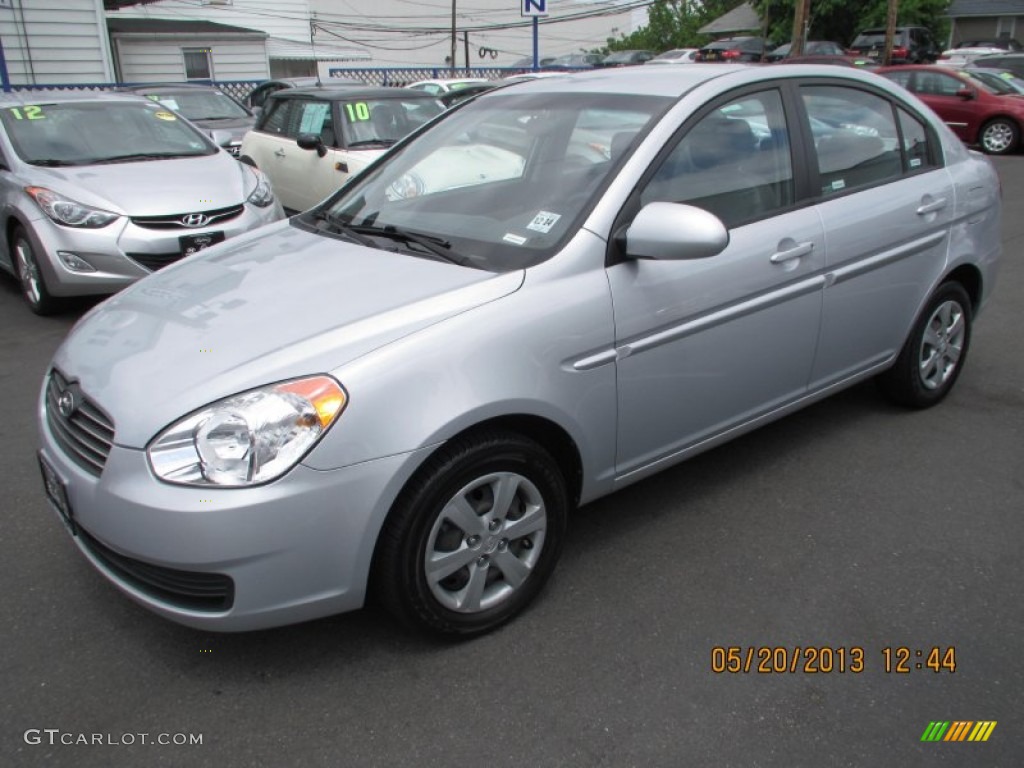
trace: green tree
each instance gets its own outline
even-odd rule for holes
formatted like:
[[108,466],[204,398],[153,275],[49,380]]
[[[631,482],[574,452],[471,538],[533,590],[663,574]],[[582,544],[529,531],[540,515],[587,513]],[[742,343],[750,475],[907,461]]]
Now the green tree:
[[[845,45],[849,45],[861,29],[872,27],[885,27],[889,0],[861,0],[854,2],[847,0],[811,0],[808,31],[808,39],[835,41]],[[949,21],[945,14],[951,0],[898,0],[898,24],[928,27],[941,42],[948,36]],[[749,0],[761,17],[767,21],[768,37],[776,43],[789,42],[792,36],[792,26],[797,0]]]
[[740,4],[742,0],[658,0],[648,8],[648,23],[629,35],[620,35],[620,39],[608,38],[607,51],[642,49],[659,52],[682,47],[698,47],[708,41],[708,36],[699,34],[696,30]]

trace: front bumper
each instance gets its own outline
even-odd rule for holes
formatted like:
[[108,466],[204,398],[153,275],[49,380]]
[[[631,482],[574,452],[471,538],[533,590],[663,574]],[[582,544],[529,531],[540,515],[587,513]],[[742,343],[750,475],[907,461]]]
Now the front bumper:
[[[280,202],[276,200],[264,209],[245,202],[240,213],[232,218],[203,228],[189,229],[183,227],[154,229],[138,225],[125,216],[106,227],[95,229],[78,229],[61,226],[45,217],[35,218],[28,232],[45,277],[48,291],[55,296],[100,295],[114,293],[159,268],[181,258],[181,237],[215,232],[222,233],[227,240],[256,228],[272,223],[284,217]],[[74,255],[91,265],[94,271],[80,271],[70,268],[60,256],[61,252]]]
[[43,456],[63,483],[76,533],[72,539],[89,561],[120,590],[150,610],[181,624],[214,631],[243,631],[294,623],[359,608],[363,604],[374,544],[385,516],[407,475],[420,460],[419,452],[392,456],[332,471],[316,471],[301,464],[274,483],[247,489],[197,488],[171,485],[156,480],[142,451],[114,445],[98,478],[69,459],[49,431],[42,398],[38,407]]

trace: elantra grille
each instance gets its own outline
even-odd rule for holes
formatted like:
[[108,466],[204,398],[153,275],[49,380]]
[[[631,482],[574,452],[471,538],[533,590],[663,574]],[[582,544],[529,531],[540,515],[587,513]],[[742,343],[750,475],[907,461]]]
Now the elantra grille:
[[164,254],[136,253],[127,253],[126,255],[138,264],[151,271],[156,271],[183,258],[182,254],[178,252]]
[[159,229],[163,230],[172,229],[186,230],[202,228],[219,225],[240,215],[244,209],[244,205],[239,204],[231,207],[207,211],[202,211],[155,216],[147,216],[131,217],[131,221],[138,226],[150,229]]
[[90,553],[120,579],[153,598],[180,608],[197,611],[219,612],[229,610],[233,604],[234,584],[230,577],[220,574],[177,570],[140,561],[121,554],[104,545],[79,526],[77,535]]
[[105,414],[71,382],[54,369],[49,376],[46,397],[46,417],[51,433],[64,452],[80,466],[95,476],[100,476],[113,444],[114,434],[114,425],[111,419]]

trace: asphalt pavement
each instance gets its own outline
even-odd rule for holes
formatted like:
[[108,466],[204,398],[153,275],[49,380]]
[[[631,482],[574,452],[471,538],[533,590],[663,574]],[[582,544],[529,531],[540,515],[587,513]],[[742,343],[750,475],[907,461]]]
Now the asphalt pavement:
[[[994,297],[977,320],[967,366],[948,401],[928,411],[910,412],[890,406],[868,385],[857,387],[578,511],[572,519],[563,558],[549,586],[531,609],[508,626],[477,640],[447,645],[410,635],[375,608],[279,630],[220,636],[178,627],[132,604],[91,569],[44,501],[36,459],[35,398],[50,357],[82,309],[54,318],[36,318],[22,305],[12,280],[0,279],[0,573],[2,587],[0,766],[416,766],[609,766],[1020,766],[1024,752],[1024,569],[1024,335],[1020,312],[1024,315],[1024,155],[996,160],[1003,181],[1005,253]],[[935,722],[995,722],[987,741],[921,741]]]

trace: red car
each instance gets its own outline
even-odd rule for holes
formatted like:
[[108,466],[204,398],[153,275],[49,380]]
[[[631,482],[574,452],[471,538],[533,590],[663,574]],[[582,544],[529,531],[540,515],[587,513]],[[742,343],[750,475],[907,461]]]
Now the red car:
[[950,128],[967,144],[978,145],[987,153],[999,155],[1013,152],[1019,145],[1024,123],[1024,97],[1009,83],[1004,83],[998,78],[981,78],[968,69],[956,70],[938,66],[906,65],[894,67],[880,67],[876,72],[902,85],[931,107]]

